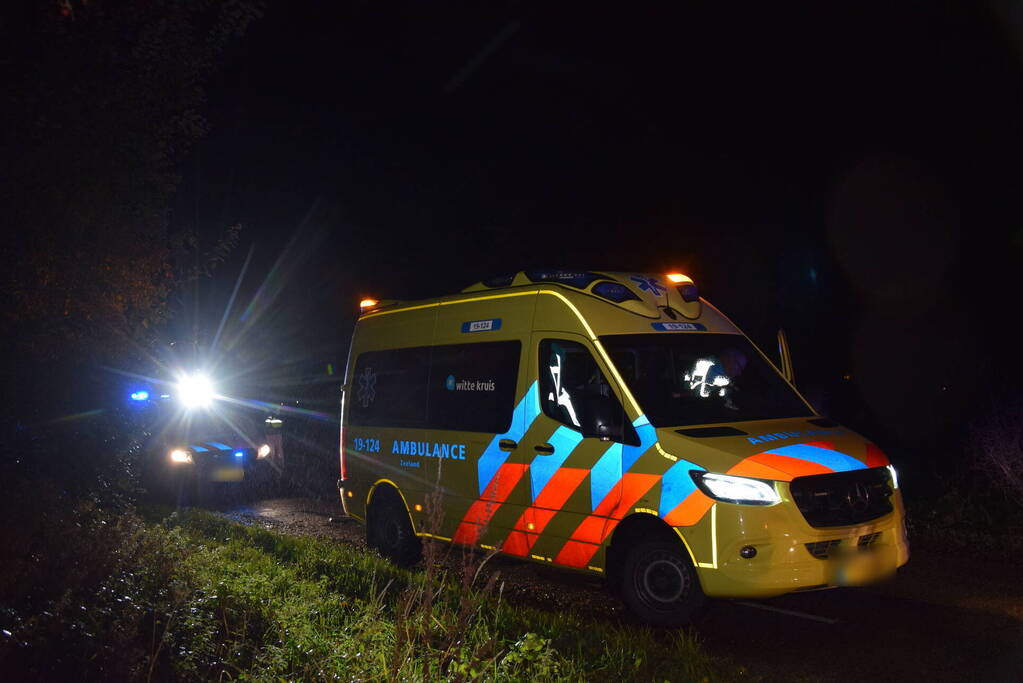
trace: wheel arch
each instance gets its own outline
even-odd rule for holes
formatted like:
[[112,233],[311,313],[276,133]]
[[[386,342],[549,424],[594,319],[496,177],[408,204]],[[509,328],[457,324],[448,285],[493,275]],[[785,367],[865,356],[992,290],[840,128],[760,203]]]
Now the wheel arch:
[[408,516],[414,532],[416,532],[416,526],[411,514],[407,500],[400,488],[393,480],[382,478],[373,483],[369,489],[366,496],[366,514],[368,519],[373,501],[377,499],[377,496],[381,496],[380,500],[392,496],[401,503],[405,512]]
[[637,543],[648,540],[660,540],[670,543],[678,543],[683,547],[695,567],[696,561],[690,548],[681,535],[661,518],[649,513],[633,513],[621,521],[616,527],[611,537],[605,552],[605,574],[610,586],[618,586],[628,551]]

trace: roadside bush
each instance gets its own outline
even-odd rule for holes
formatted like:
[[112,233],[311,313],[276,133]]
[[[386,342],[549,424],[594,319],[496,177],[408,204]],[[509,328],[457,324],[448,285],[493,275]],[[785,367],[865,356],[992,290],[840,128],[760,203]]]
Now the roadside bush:
[[1023,400],[996,401],[989,410],[971,425],[960,462],[944,474],[932,473],[936,482],[936,494],[908,499],[909,512],[907,518],[911,541],[915,546],[946,554],[968,553],[972,556],[1000,562],[1023,551]]
[[1001,496],[1006,504],[1018,512],[1023,510],[1023,401],[1017,400],[999,404],[988,414],[976,421],[970,432],[970,448],[975,469],[981,474],[992,492]]
[[190,591],[188,575],[180,565],[188,550],[179,533],[167,533],[147,527],[133,514],[109,515],[87,500],[66,508],[56,505],[43,510],[27,504],[10,526],[8,560],[0,565],[0,669],[10,676],[47,680],[68,679],[146,679],[160,652],[156,634],[176,617]]

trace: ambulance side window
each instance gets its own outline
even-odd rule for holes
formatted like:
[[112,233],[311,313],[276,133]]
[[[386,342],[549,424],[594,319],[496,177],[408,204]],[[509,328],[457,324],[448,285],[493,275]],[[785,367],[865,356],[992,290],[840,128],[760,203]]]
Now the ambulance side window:
[[499,434],[508,431],[513,415],[522,343],[514,340],[439,346],[431,348],[430,380],[428,420],[430,429],[467,431]]
[[426,424],[427,412],[428,378],[430,351],[428,347],[413,348],[368,352],[361,354],[356,361],[352,387],[352,402],[349,415],[351,424],[363,426],[423,428]]
[[638,436],[626,417],[620,402],[588,349],[576,341],[548,339],[539,344],[539,398],[544,414],[565,425],[582,432],[584,437],[594,437],[634,445],[639,445]]

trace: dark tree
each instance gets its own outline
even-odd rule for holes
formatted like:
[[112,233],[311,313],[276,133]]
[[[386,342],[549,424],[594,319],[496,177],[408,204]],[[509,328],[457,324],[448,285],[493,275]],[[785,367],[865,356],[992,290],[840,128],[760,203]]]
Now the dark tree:
[[[53,0],[49,2],[28,1],[5,8],[0,31],[3,104],[0,108],[0,217],[4,229],[3,266],[0,272],[4,343],[3,385],[17,388],[19,404],[24,402],[25,384],[46,384],[47,369],[85,360],[112,363],[146,344],[169,313],[168,299],[178,285],[209,270],[237,240],[238,227],[227,228],[220,243],[210,252],[198,255],[195,234],[175,225],[170,209],[179,181],[177,169],[184,153],[206,132],[203,85],[224,48],[260,13],[259,0]],[[15,402],[10,394],[3,396],[5,408]]]

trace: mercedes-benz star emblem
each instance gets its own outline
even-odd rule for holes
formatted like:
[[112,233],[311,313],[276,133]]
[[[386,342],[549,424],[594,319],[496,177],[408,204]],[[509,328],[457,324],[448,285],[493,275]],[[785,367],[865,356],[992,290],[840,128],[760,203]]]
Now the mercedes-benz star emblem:
[[857,512],[861,512],[867,509],[870,503],[871,493],[870,489],[865,483],[857,482],[849,486],[846,495],[846,499],[851,509]]

